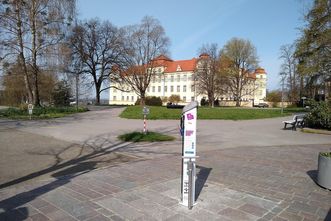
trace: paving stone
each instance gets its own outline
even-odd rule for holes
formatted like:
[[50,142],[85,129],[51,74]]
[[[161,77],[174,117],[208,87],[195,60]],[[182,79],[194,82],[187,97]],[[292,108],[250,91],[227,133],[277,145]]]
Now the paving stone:
[[279,217],[275,217],[271,220],[274,221],[289,221],[289,220]]
[[100,214],[98,215],[88,219],[85,220],[87,221],[107,221],[111,220],[111,219],[107,217]]
[[244,205],[238,208],[238,209],[248,213],[259,217],[262,217],[269,211],[265,209],[255,205],[249,204],[244,204]]
[[157,219],[158,220],[164,220],[176,214],[171,210],[159,204],[155,203],[150,200],[146,199],[139,199],[129,203],[129,204],[143,212],[145,214],[152,217]]
[[299,221],[303,220],[303,217],[286,211],[284,211],[278,216],[280,217],[288,220],[295,221]]
[[176,215],[170,217],[164,220],[167,221],[192,221],[195,219],[192,219],[186,216],[180,214],[176,214]]
[[211,212],[204,209],[199,209],[193,208],[193,213],[191,214],[191,218],[192,217],[197,220],[215,221],[220,219],[221,217],[216,213]]
[[114,215],[109,218],[113,221],[124,221],[126,220],[120,217],[121,216]]
[[47,213],[43,213],[53,221],[65,221],[63,220],[69,221],[78,220],[74,218],[64,211],[60,210],[54,210],[52,211]]
[[121,193],[117,193],[113,195],[116,198],[120,200],[125,202],[129,202],[140,199],[141,197],[137,195],[132,192],[119,192]]
[[276,206],[277,206],[277,202],[274,202],[270,200],[268,200],[261,198],[250,195],[247,195],[246,197],[242,199],[245,202],[249,204],[257,206],[263,208],[267,210],[271,210],[272,209]]
[[313,205],[308,205],[308,204],[295,201],[291,205],[290,203],[289,210],[299,211],[297,212],[303,211],[313,214],[318,210],[318,207],[317,207]]
[[145,198],[162,205],[166,207],[171,207],[178,204],[179,203],[178,201],[166,196],[162,195],[155,191],[146,189],[148,190],[146,190],[142,191],[137,194],[144,198]]
[[57,207],[65,211],[74,217],[78,218],[81,217],[90,217],[90,215],[96,212],[91,208],[85,205],[79,201],[64,194],[60,192],[53,192],[49,194],[48,194],[44,197],[47,201],[53,204]]
[[115,214],[109,210],[108,210],[104,208],[99,208],[101,209],[97,209],[96,211],[101,214],[107,217],[113,216]]
[[30,218],[34,221],[44,221],[51,220],[49,218],[42,214],[38,213],[39,214],[32,215]]
[[222,210],[217,214],[219,214],[228,218],[232,220],[241,221],[241,220],[243,221],[256,220],[258,217],[249,214],[236,209],[229,208],[225,208],[227,209]]
[[115,213],[126,219],[133,220],[143,216],[143,213],[129,205],[115,198],[111,197],[109,198],[103,199],[99,201],[97,201],[98,204],[109,210],[110,210]]

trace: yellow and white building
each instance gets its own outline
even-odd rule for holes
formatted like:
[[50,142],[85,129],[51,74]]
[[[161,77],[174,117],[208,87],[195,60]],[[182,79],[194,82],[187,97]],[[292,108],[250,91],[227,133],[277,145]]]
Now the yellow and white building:
[[[146,96],[155,96],[163,98],[168,97],[175,94],[180,96],[182,104],[186,104],[192,101],[196,101],[200,102],[204,96],[207,100],[207,96],[202,94],[198,94],[195,87],[194,76],[198,60],[196,57],[189,60],[179,60],[175,61],[165,56],[162,55],[154,59],[158,65],[154,69],[154,75],[146,92]],[[242,104],[245,105],[245,101],[251,106],[253,98],[255,104],[263,102],[266,96],[266,73],[263,68],[259,68],[254,71],[256,72],[250,74],[251,82],[244,91],[248,93],[241,99],[243,100]],[[126,91],[122,91],[114,88],[109,89],[109,104],[114,105],[133,105],[139,97],[131,89],[131,92],[125,92],[130,90],[129,86],[121,85],[117,83],[111,83],[111,86],[124,89]],[[233,97],[229,91],[222,95],[218,96],[218,100],[220,101],[221,105],[232,106],[234,105]]]

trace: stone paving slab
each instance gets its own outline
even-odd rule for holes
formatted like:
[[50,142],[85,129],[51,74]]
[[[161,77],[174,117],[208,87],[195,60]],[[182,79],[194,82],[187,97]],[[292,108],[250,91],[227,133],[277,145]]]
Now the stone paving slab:
[[116,166],[68,176],[38,182],[18,187],[12,187],[0,190],[0,220],[127,220],[274,220],[330,220],[331,214],[331,192],[320,187],[314,182],[316,178],[317,153],[330,148],[323,145],[308,146],[294,146],[237,148],[202,152],[198,161],[197,203],[192,211],[183,206],[179,205],[180,189],[180,156],[175,156],[124,163]]

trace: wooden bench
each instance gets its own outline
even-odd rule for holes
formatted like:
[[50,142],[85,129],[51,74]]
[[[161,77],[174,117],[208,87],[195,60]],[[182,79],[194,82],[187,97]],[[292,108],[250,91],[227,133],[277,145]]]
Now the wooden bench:
[[304,115],[294,115],[292,120],[284,121],[283,120],[284,126],[284,128],[285,130],[288,124],[292,126],[292,130],[296,130],[297,125],[298,126],[303,127],[304,123]]

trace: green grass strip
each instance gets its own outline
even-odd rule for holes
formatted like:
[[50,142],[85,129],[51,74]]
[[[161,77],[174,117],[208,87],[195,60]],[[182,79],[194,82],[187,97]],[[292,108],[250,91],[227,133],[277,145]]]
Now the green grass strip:
[[[292,114],[285,111],[282,116],[280,109],[256,108],[229,108],[217,107],[213,108],[203,107],[198,107],[198,119],[208,119],[237,120],[244,120],[257,119],[279,117],[291,115]],[[182,110],[180,109],[168,109],[165,107],[150,106],[150,113],[147,117],[147,119],[155,120],[158,119],[180,119]],[[120,117],[130,119],[141,119],[143,118],[141,106],[129,106],[121,113]]]
[[128,141],[135,142],[149,142],[166,141],[173,141],[175,138],[171,136],[166,135],[154,132],[148,132],[145,134],[141,132],[133,132],[125,134],[118,136],[118,137],[120,140],[128,142]]

